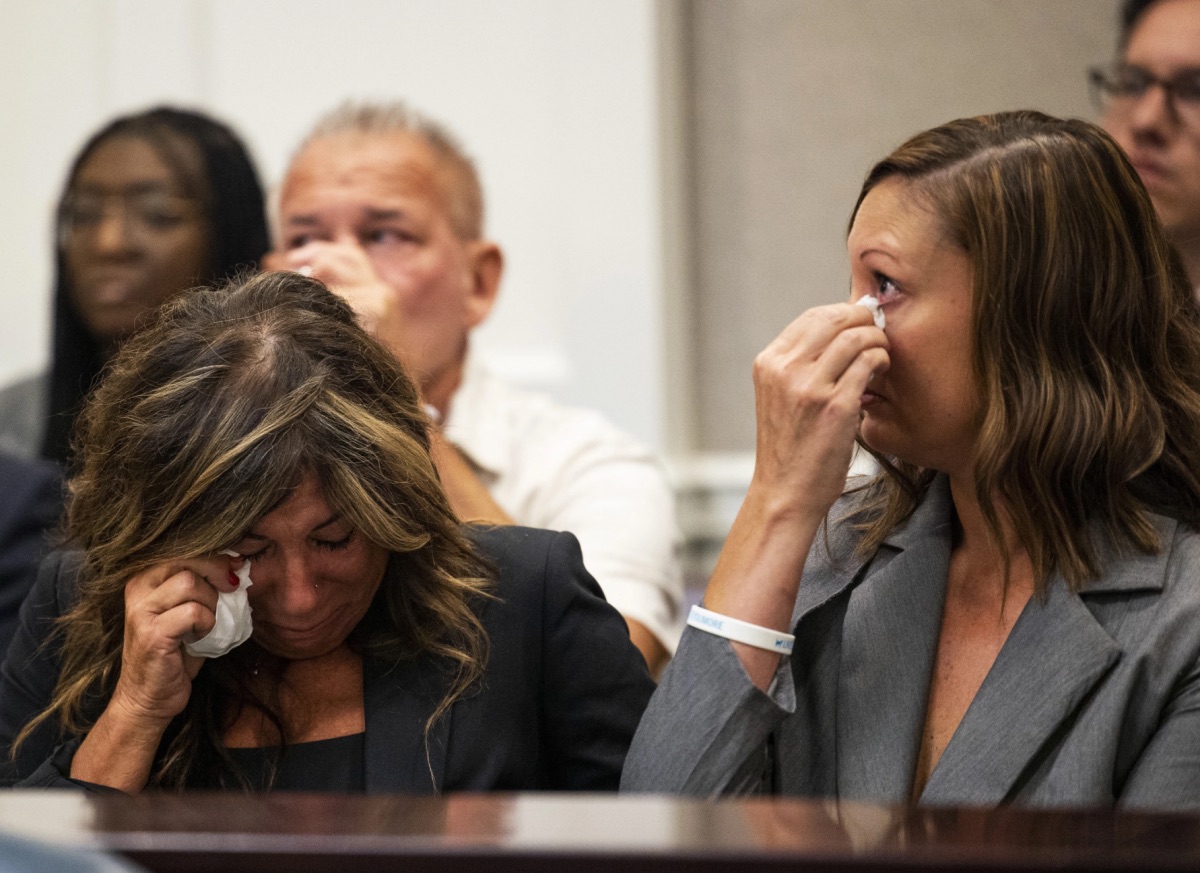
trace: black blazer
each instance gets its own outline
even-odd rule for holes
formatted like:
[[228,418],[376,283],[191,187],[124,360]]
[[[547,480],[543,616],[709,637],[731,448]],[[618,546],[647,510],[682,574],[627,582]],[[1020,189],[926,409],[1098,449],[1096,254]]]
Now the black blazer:
[[[517,527],[471,528],[473,542],[498,570],[497,599],[484,602],[479,611],[490,641],[489,659],[481,685],[458,700],[425,739],[425,722],[445,692],[445,663],[430,655],[394,666],[369,660],[364,663],[364,699],[366,730],[366,790],[373,793],[427,793],[498,790],[616,790],[629,742],[654,687],[640,655],[630,641],[624,620],[603,598],[600,589],[584,567],[577,541],[571,535]],[[56,647],[38,648],[53,621],[74,598],[80,554],[57,552],[47,559],[23,611],[16,639],[0,671],[0,784],[33,787],[73,787],[67,776],[79,739],[59,737],[56,725],[45,725],[22,746],[16,761],[9,762],[9,745],[22,726],[48,703],[60,667]]]
[[39,564],[47,550],[47,534],[57,525],[63,502],[60,475],[56,464],[39,460],[28,460],[0,454],[0,656],[7,649],[17,626],[19,608],[35,582]]

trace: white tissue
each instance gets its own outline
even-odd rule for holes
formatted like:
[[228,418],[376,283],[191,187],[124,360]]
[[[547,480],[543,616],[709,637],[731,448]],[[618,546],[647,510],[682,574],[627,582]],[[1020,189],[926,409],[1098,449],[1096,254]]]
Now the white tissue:
[[881,310],[879,302],[874,296],[865,296],[856,301],[856,305],[862,306],[866,308],[872,313],[875,325],[878,329],[885,329],[886,325],[886,314]]
[[[252,584],[250,577],[250,561],[244,560],[240,569],[235,572],[241,582],[235,591],[219,593],[215,616],[216,620],[212,631],[201,639],[193,643],[185,643],[184,648],[191,656],[211,658],[220,657],[246,641],[252,634],[252,611],[248,601],[247,590]],[[239,558],[238,553],[226,550],[221,553]]]

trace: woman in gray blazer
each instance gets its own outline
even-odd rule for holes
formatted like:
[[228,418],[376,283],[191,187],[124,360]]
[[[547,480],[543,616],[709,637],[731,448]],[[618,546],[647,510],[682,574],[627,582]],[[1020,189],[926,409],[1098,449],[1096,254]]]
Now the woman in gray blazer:
[[[623,775],[624,789],[702,794],[760,791],[896,803],[982,805],[1183,807],[1200,805],[1200,318],[1180,262],[1164,238],[1143,185],[1115,143],[1095,125],[1021,112],[956,121],[913,137],[870,172],[856,206],[848,237],[853,302],[810,309],[791,324],[755,361],[759,448],[753,480],[706,594],[637,732]],[[878,478],[844,483],[856,435],[883,465]]]

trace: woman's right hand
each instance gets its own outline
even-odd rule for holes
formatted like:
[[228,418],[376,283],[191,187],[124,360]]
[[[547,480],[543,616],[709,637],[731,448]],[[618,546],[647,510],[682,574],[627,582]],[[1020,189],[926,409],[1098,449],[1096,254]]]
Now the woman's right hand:
[[836,304],[812,308],[795,319],[754,361],[757,434],[755,469],[750,489],[774,511],[792,515],[803,523],[820,522],[842,492],[851,461],[862,407],[862,395],[874,373],[885,371],[889,364],[887,335],[874,325],[872,313],[863,306]]
[[164,562],[133,576],[125,585],[125,627],[121,671],[111,699],[73,758],[71,778],[134,792],[145,786],[161,738],[170,721],[184,709],[191,694],[191,684],[204,660],[185,653],[183,643],[200,639],[213,629],[219,592],[234,591],[236,587],[231,558],[221,556]]
[[125,586],[125,627],[121,671],[112,699],[132,716],[150,721],[168,722],[183,710],[190,695],[191,683],[204,660],[184,652],[183,644],[201,639],[213,629],[219,592],[235,591],[230,560],[226,556],[161,563],[132,577]]
[[[888,340],[867,309],[847,303],[812,308],[793,321],[755,360],[757,443],[755,470],[745,499],[725,543],[704,597],[707,609],[757,625],[788,631],[799,582],[810,547],[824,518],[844,488],[861,413],[862,395],[873,374],[889,367]],[[777,654],[734,643],[734,647],[752,682],[767,689],[780,659]]]

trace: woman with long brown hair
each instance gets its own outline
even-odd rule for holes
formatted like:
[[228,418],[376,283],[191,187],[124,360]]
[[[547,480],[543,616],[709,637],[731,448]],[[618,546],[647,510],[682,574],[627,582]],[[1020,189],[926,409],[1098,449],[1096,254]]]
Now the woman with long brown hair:
[[[1022,111],[956,121],[914,136],[870,172],[849,227],[852,302],[810,309],[789,326],[755,361],[759,449],[753,481],[708,590],[634,740],[622,785],[629,789],[711,794],[749,789],[894,803],[1179,806],[1200,804],[1200,321],[1190,287],[1132,167],[1111,138],[1094,125]],[[843,488],[856,434],[884,467],[877,479]],[[881,330],[858,300],[870,296],[887,321]]]
[[[652,685],[618,614],[604,603],[570,536],[518,528],[463,529],[448,506],[429,455],[428,422],[412,383],[388,353],[360,329],[347,305],[317,282],[293,273],[274,273],[184,295],[166,306],[152,326],[125,342],[83,414],[78,437],[79,473],[71,482],[67,528],[79,550],[52,555],[23,611],[21,626],[0,674],[0,741],[7,751],[6,782],[34,786],[90,784],[122,789],[218,787],[407,792],[615,787],[626,747]],[[216,627],[232,646],[241,634],[221,626],[222,609],[240,596],[251,609],[250,642],[206,662],[193,651]]]

